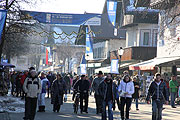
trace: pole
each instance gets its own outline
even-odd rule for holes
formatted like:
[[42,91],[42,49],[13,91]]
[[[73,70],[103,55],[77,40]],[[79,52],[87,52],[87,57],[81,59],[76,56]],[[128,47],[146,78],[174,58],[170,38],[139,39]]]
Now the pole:
[[118,56],[120,57],[119,64],[119,73],[120,75],[120,71],[121,59],[121,55]]
[[86,74],[88,74],[88,59],[87,62]]

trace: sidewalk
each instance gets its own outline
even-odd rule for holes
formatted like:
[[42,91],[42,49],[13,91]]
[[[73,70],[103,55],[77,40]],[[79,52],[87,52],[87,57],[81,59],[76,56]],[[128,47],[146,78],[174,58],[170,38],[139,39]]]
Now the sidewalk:
[[0,119],[3,120],[10,120],[9,113],[5,112],[0,112]]

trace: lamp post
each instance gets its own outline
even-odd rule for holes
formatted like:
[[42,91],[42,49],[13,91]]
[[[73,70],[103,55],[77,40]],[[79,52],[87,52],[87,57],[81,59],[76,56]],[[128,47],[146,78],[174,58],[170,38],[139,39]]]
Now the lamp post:
[[119,75],[120,73],[120,68],[121,62],[121,58],[124,52],[124,50],[121,46],[118,50],[119,58]]
[[88,74],[88,66],[89,54],[86,54],[85,58],[87,63],[86,62],[87,65],[86,70],[86,74]]

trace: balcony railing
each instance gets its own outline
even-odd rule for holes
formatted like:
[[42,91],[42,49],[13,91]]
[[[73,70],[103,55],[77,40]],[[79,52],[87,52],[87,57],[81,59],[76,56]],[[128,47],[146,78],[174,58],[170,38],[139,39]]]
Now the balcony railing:
[[161,9],[162,10],[170,8],[174,6],[177,0],[150,0],[150,7],[154,9]]
[[[122,61],[139,60],[148,60],[153,58],[156,57],[157,49],[157,47],[127,47],[129,48],[125,48],[124,51],[122,58]],[[119,56],[117,51],[112,51],[110,54],[110,59],[119,59]]]

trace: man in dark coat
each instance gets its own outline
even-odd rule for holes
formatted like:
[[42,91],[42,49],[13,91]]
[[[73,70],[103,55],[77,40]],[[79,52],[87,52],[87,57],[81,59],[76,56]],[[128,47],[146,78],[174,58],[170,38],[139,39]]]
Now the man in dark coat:
[[161,81],[161,74],[157,73],[156,73],[154,81],[151,83],[149,88],[147,97],[146,99],[148,104],[150,104],[150,98],[152,98],[152,120],[162,120],[162,110],[164,101],[168,106],[169,97],[167,87],[165,83]]
[[114,102],[115,98],[117,92],[116,87],[113,83],[112,79],[112,75],[110,73],[108,74],[106,79],[100,83],[98,90],[99,92],[100,97],[101,95],[102,101],[102,120],[106,120],[107,115],[106,114],[106,106],[108,106],[108,116],[109,120],[113,120],[113,113],[112,109],[113,105],[113,100]]
[[65,82],[59,73],[58,75],[57,73],[57,79],[53,81],[55,82],[52,83],[51,90],[51,96],[52,94],[51,98],[51,102],[53,105],[53,111],[56,112],[56,111],[59,112],[60,108],[60,107],[63,103],[63,100],[64,94],[67,94],[66,86]]
[[94,94],[96,105],[96,114],[98,114],[102,112],[102,99],[100,95],[99,94],[98,89],[99,85],[104,79],[102,71],[99,71],[98,76],[99,77],[96,77],[93,81],[92,85],[93,91],[96,93]]
[[[77,81],[74,86],[74,89],[80,92],[80,105],[81,113],[84,112],[88,113],[87,108],[88,110],[88,100],[89,94],[88,93],[90,85],[89,81],[87,79],[86,81],[86,76],[84,75],[82,75],[80,80]],[[85,105],[83,108],[83,99],[85,101]]]

